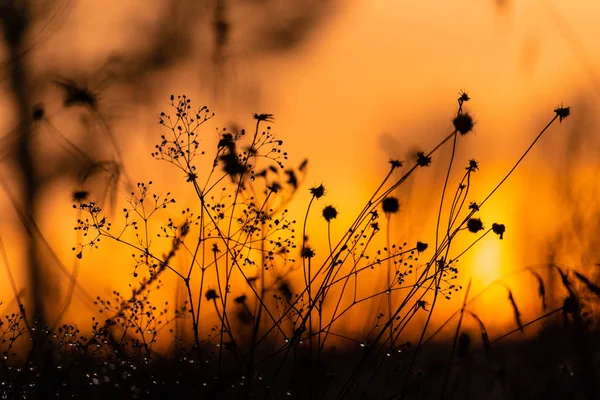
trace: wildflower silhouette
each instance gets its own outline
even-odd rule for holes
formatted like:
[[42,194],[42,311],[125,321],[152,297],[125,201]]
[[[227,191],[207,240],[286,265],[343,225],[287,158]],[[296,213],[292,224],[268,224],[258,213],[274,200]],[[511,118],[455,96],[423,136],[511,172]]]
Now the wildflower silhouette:
[[465,135],[472,130],[474,126],[474,122],[471,116],[467,113],[460,113],[454,118],[453,123],[455,130],[461,134],[461,135]]
[[427,308],[429,304],[427,301],[421,300],[417,300],[417,308],[420,308],[426,311],[430,311]]
[[559,122],[563,122],[561,121],[566,118],[570,115],[570,107],[564,107],[561,103],[561,105],[554,110],[554,111],[559,118]]
[[304,258],[309,259],[314,257],[315,256],[315,252],[314,249],[307,245],[305,245],[302,249],[301,253],[301,257]]
[[416,245],[417,252],[421,253],[425,251],[428,248],[428,244],[427,244],[423,242],[418,241]]
[[273,114],[264,113],[262,114],[256,114],[256,113],[252,116],[258,121],[263,121],[270,122],[274,120]]
[[484,229],[483,223],[482,223],[481,219],[477,218],[470,218],[467,223],[467,228],[470,232],[475,233],[479,232],[479,231]]
[[458,101],[459,102],[459,106],[463,106],[461,105],[465,102],[467,102],[471,99],[465,91],[461,91],[460,94]]
[[470,172],[475,172],[480,169],[479,168],[478,162],[474,159],[470,159],[472,160],[469,160],[469,164],[465,169]]
[[389,196],[391,197],[386,197],[382,202],[382,207],[383,211],[387,214],[392,214],[398,212],[400,207],[398,199],[395,197]]
[[402,161],[397,160],[393,159],[395,160],[390,160],[389,162],[391,165],[393,170],[394,169],[402,167],[403,164]]
[[[159,236],[172,238],[172,249],[162,257],[144,241],[145,222],[134,215],[145,215],[139,196],[126,211],[126,226],[134,230],[136,254],[144,261],[134,267],[148,265],[148,271],[139,270],[141,287],[132,287],[132,300],[124,299],[125,312],[145,301],[147,281],[159,276],[159,270],[169,270],[180,278],[184,296],[179,316],[190,321],[191,337],[182,321],[180,331],[171,330],[180,343],[186,336],[194,340],[193,346],[180,345],[185,366],[199,366],[201,370],[184,370],[194,380],[207,380],[206,397],[218,398],[229,384],[247,383],[239,394],[252,384],[254,390],[260,391],[260,377],[270,376],[268,385],[289,387],[288,366],[304,387],[297,398],[349,398],[354,387],[369,395],[369,382],[385,377],[388,357],[393,358],[391,368],[397,365],[396,350],[406,350],[404,328],[410,324],[422,331],[414,351],[406,359],[403,384],[390,384],[390,398],[410,397],[415,375],[411,368],[424,360],[419,354],[424,347],[447,323],[431,334],[430,320],[439,307],[437,301],[463,289],[456,283],[459,276],[455,261],[492,231],[502,239],[505,232],[504,224],[496,223],[484,234],[479,234],[464,251],[455,254],[454,237],[468,231],[478,233],[484,229],[481,219],[472,217],[483,203],[468,202],[471,174],[479,170],[478,162],[472,158],[465,167],[452,204],[438,213],[449,211],[448,224],[442,228],[442,240],[437,240],[430,260],[419,259],[430,246],[418,240],[413,248],[395,239],[388,231],[385,247],[372,249],[379,236],[382,211],[387,218],[400,211],[400,202],[392,193],[419,167],[429,166],[435,151],[460,133],[472,130],[472,120],[459,110],[455,130],[431,151],[418,153],[416,162],[404,176],[394,176],[393,170],[403,167],[400,160],[388,160],[387,175],[347,230],[340,230],[339,240],[332,243],[330,222],[338,217],[338,210],[332,205],[323,206],[320,215],[327,223],[328,252],[309,246],[307,224],[312,204],[327,193],[323,184],[307,189],[312,194],[301,233],[293,228],[296,221],[287,220],[287,192],[302,185],[304,161],[299,168],[285,168],[270,156],[281,142],[272,136],[268,128],[260,132],[260,122],[272,120],[271,114],[254,114],[256,128],[254,136],[220,130],[207,168],[192,166],[195,148],[194,140],[201,137],[186,124],[161,114],[162,126],[174,132],[174,139],[161,138],[157,157],[179,166],[198,189],[201,207],[168,214],[169,220]],[[347,339],[364,345],[351,375],[341,371],[340,392],[321,396],[325,388],[321,380],[330,367],[331,336],[344,340],[336,330],[338,320],[363,304],[370,306],[375,298],[388,300],[387,309],[377,303],[375,329]],[[121,353],[128,357],[130,349],[142,353],[144,362],[150,359],[153,337],[144,336],[155,329],[136,326],[146,314],[142,309],[131,317],[117,308],[105,325],[105,331],[120,336],[118,328],[142,339]],[[471,315],[478,323],[486,355],[492,343],[481,319],[468,310],[474,298],[466,289],[464,306],[449,318],[459,319],[447,374],[454,374],[453,363],[458,359],[469,360],[475,346],[461,330],[462,315]],[[78,222],[82,235],[102,230],[102,239],[109,236],[110,223],[92,206],[79,205],[78,210],[90,213],[91,220]],[[387,265],[388,277],[375,293],[364,293],[363,270],[381,274]],[[179,246],[191,255],[188,271],[174,267],[174,256]],[[112,357],[111,348],[94,327],[94,340]],[[292,289],[293,273],[301,268],[305,279]],[[231,174],[243,174],[234,186],[226,181]],[[468,94],[461,92],[458,106],[469,100]],[[364,365],[381,365],[381,371],[365,369]],[[176,107],[187,106],[187,99],[179,97]],[[82,193],[73,197],[85,202],[88,196]],[[153,202],[149,195],[143,205],[150,208]],[[528,321],[518,321],[520,329],[530,325]],[[122,241],[118,228],[113,240]],[[316,252],[322,255],[323,263],[317,263]],[[279,398],[279,392],[273,390],[270,397]],[[219,318],[216,324],[209,323],[214,315]],[[468,205],[468,217],[461,219]],[[262,393],[248,398],[263,398]]]
[[309,189],[310,192],[314,198],[319,199],[325,195],[325,188],[321,183],[321,185]]
[[218,298],[220,298],[219,297],[215,289],[208,289],[205,293],[205,298],[210,301],[210,300],[214,300]]
[[426,167],[430,165],[432,160],[430,156],[425,155],[425,153],[423,152],[418,152],[417,155],[417,165],[419,165],[421,167]]
[[503,224],[493,223],[492,227],[492,231],[499,236],[500,239],[503,239],[503,236],[505,232],[505,225]]
[[328,222],[332,221],[331,220],[336,218],[338,214],[337,210],[332,205],[328,205],[323,209],[322,214],[323,218]]

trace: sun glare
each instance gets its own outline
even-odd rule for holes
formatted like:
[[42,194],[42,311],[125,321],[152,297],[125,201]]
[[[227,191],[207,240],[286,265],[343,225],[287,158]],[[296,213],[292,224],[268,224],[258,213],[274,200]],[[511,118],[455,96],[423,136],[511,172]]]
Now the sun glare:
[[490,237],[489,240],[485,240],[480,246],[474,249],[472,258],[471,267],[474,280],[483,286],[487,286],[495,280],[500,277],[502,269],[502,264],[504,256],[502,247],[500,242]]

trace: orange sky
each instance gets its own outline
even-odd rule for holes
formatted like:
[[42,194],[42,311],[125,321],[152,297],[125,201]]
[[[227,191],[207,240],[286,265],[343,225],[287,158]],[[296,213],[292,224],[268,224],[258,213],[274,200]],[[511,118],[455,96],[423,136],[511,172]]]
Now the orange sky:
[[[354,0],[338,4],[300,47],[281,54],[254,53],[243,48],[248,39],[234,28],[224,82],[215,98],[214,71],[206,59],[207,20],[199,20],[195,54],[156,80],[152,100],[142,106],[108,92],[105,104],[113,117],[121,145],[132,154],[127,164],[130,175],[141,181],[151,178],[159,185],[168,185],[180,177],[148,156],[160,132],[155,116],[165,108],[169,94],[185,93],[198,103],[208,104],[218,116],[205,131],[211,136],[214,128],[235,122],[249,127],[252,112],[270,112],[277,118],[273,127],[285,142],[293,164],[308,156],[311,165],[305,187],[323,183],[329,192],[320,205],[335,204],[341,213],[333,235],[362,205],[387,170],[389,157],[404,159],[417,148],[427,150],[449,133],[459,90],[465,89],[473,99],[467,105],[477,121],[476,132],[462,139],[457,156],[457,171],[472,157],[480,161],[481,171],[476,174],[470,200],[482,199],[504,175],[553,114],[552,110],[561,102],[573,106],[573,118],[560,125],[556,124],[524,163],[480,213],[485,223],[501,222],[508,226],[505,241],[489,236],[461,264],[466,276],[474,276],[473,294],[506,272],[545,260],[544,253],[549,238],[561,223],[560,199],[554,174],[565,162],[563,150],[573,129],[594,129],[600,92],[597,68],[600,62],[597,22],[600,2],[547,1],[513,2],[500,10],[493,1],[451,0],[400,2],[393,0]],[[142,7],[143,1],[79,2],[67,13],[59,14],[67,20],[30,59],[33,66],[78,64],[72,69],[89,70],[136,38],[136,26],[150,23],[160,10]],[[406,211],[393,226],[412,240],[430,238],[436,216],[429,210],[437,208],[446,149],[435,164],[421,175],[412,192],[398,192]],[[82,281],[92,292],[105,295],[116,285],[123,286],[130,270],[128,252],[118,259],[114,253],[98,253],[83,260]],[[69,267],[73,256],[72,208],[64,188],[56,188],[48,197],[49,214],[40,224]],[[535,317],[537,302],[526,294],[531,280],[509,280],[518,302],[529,304],[527,317]],[[507,295],[500,289],[476,306],[483,313]],[[323,238],[327,227],[318,217],[309,220],[315,238]],[[597,172],[584,159],[576,167],[585,169],[584,178],[593,183]],[[17,221],[9,215],[0,227],[6,240]],[[297,197],[294,210],[300,214],[309,200],[307,191]],[[506,303],[506,312],[497,311],[499,325],[509,324],[511,311]],[[14,127],[14,121],[4,113],[0,126],[5,133]],[[0,100],[1,110],[11,109],[5,85]],[[19,255],[14,239],[9,253],[17,266]],[[577,116],[579,106],[587,111],[585,118]],[[8,287],[4,289],[4,302],[10,299]],[[567,259],[576,263],[579,254]],[[115,265],[108,274],[106,265]],[[3,210],[9,209],[3,198]]]

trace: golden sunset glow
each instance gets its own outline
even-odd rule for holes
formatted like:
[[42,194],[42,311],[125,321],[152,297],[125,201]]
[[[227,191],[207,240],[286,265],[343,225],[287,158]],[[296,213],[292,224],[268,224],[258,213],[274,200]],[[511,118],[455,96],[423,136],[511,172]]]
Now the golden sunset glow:
[[[518,328],[517,339],[534,337],[544,326],[529,322],[564,304],[569,291],[558,265],[590,277],[592,293],[600,259],[598,181],[600,62],[598,27],[600,2],[584,1],[363,0],[294,2],[226,0],[155,4],[139,1],[32,1],[27,33],[15,43],[7,21],[0,53],[0,212],[1,259],[0,296],[2,315],[16,311],[20,303],[33,307],[37,297],[44,299],[46,318],[53,328],[69,321],[90,335],[92,321],[103,321],[145,290],[143,278],[160,287],[148,296],[149,307],[184,310],[170,333],[157,337],[154,349],[163,355],[174,349],[173,338],[219,345],[219,374],[223,348],[269,339],[313,349],[313,336],[303,336],[306,325],[323,349],[367,347],[368,339],[389,340],[394,353],[405,351],[401,344],[445,340],[460,344],[456,320],[479,340],[482,323],[492,339]],[[175,163],[152,159],[169,132],[167,115],[182,111],[171,106],[184,94],[207,118],[195,135],[178,137],[181,146],[197,144],[198,155],[191,163],[187,152]],[[103,210],[95,216],[116,236],[85,246],[94,237],[94,227],[84,223],[94,208],[79,207],[89,201]],[[399,201],[398,213],[369,203],[415,166],[408,179],[386,195]],[[466,113],[474,119],[474,130],[459,135],[452,120]],[[40,262],[40,296],[36,296],[29,263],[34,255]],[[244,220],[253,214],[270,216],[246,236]],[[239,332],[223,329],[229,308],[241,322]],[[152,197],[138,204],[139,182],[151,182]],[[266,156],[252,147],[262,139],[276,150]],[[288,203],[277,198],[292,193],[292,168],[300,186]],[[177,200],[150,211],[149,204],[166,196]],[[311,305],[312,290],[333,300]],[[419,151],[425,157],[433,149],[431,164],[419,167]],[[324,207],[335,206],[335,218],[325,221]],[[308,190],[322,184],[326,192],[321,199]],[[380,187],[394,160],[403,161]],[[481,219],[482,228],[468,226],[466,217]],[[551,125],[528,152],[529,145],[551,120]],[[253,348],[238,355],[257,362]],[[27,130],[29,165],[21,139]],[[82,201],[72,198],[75,190],[90,195]],[[349,229],[367,204],[361,224]],[[31,205],[25,201],[28,188],[35,188]],[[573,114],[553,121],[561,108]],[[227,172],[227,161],[244,172]],[[422,368],[415,358],[401,364]],[[226,138],[243,130],[238,143]],[[417,242],[427,244],[427,250],[416,251]],[[161,271],[157,280],[147,263]],[[336,282],[319,293],[322,282]],[[309,268],[315,282],[306,286]],[[435,146],[454,131],[440,149]],[[267,330],[280,317],[278,329]],[[456,101],[465,92],[470,101]]]

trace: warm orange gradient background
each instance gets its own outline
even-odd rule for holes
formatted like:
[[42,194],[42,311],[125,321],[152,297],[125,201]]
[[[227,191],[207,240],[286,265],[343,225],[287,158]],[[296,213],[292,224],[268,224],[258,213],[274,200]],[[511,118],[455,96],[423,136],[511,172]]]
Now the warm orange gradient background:
[[[599,260],[588,241],[598,233],[595,227],[598,135],[596,129],[600,91],[597,67],[600,63],[597,21],[600,3],[589,1],[524,1],[504,2],[465,0],[408,1],[384,0],[352,0],[337,3],[298,48],[280,53],[263,52],[248,39],[249,31],[236,30],[235,19],[243,21],[244,13],[232,7],[232,39],[224,69],[217,71],[210,61],[210,18],[198,20],[193,55],[154,78],[150,99],[138,103],[135,93],[120,93],[108,84],[101,105],[112,122],[127,159],[127,171],[137,181],[153,180],[158,188],[178,193],[179,206],[192,199],[179,173],[149,156],[162,130],[157,123],[158,113],[167,108],[169,94],[186,94],[197,104],[208,104],[217,116],[203,131],[214,139],[214,129],[234,123],[251,128],[251,112],[274,113],[273,127],[284,141],[294,166],[307,156],[310,161],[308,178],[292,209],[300,217],[309,199],[308,187],[324,183],[328,195],[318,203],[308,228],[318,254],[325,254],[326,223],[318,217],[322,207],[333,203],[341,214],[332,227],[333,236],[340,235],[385,174],[391,157],[405,160],[418,149],[428,150],[450,131],[459,90],[464,87],[473,100],[466,105],[477,121],[475,133],[460,139],[454,170],[461,171],[471,157],[481,162],[468,200],[480,201],[506,173],[553,114],[553,109],[561,102],[572,107],[572,116],[561,125],[555,124],[523,164],[479,213],[486,226],[498,221],[508,228],[503,242],[492,234],[476,246],[460,264],[463,285],[472,276],[472,296],[505,273],[533,264],[547,262],[550,248],[554,249],[558,260],[584,270]],[[151,23],[161,9],[143,6],[145,1],[72,2],[72,9],[59,15],[64,21],[28,59],[34,68],[53,67],[93,72],[114,53],[124,53],[145,42],[136,33],[136,27]],[[420,171],[407,187],[398,192],[403,211],[392,219],[395,242],[423,240],[431,244],[443,175],[449,155],[448,146],[435,156],[432,167]],[[84,257],[79,281],[93,295],[109,296],[115,287],[126,293],[131,274],[130,253],[103,242],[100,250]],[[66,265],[72,266],[75,215],[69,195],[72,188],[52,187],[45,198],[42,229]],[[513,325],[505,287],[497,285],[472,306],[498,333]],[[21,227],[4,195],[0,197],[2,216],[1,228],[12,266],[22,287],[26,282],[19,272]],[[533,277],[519,274],[506,281],[523,311],[524,322],[540,314]],[[4,82],[0,96],[2,133],[15,128],[8,88]],[[89,316],[77,297],[68,318],[86,326]],[[1,299],[8,304],[13,296],[2,270]],[[573,235],[574,219],[579,218],[586,234]],[[451,303],[441,303],[441,309],[455,310],[463,292]],[[475,236],[457,242],[455,249],[460,252]],[[351,320],[344,325],[350,331],[362,331]],[[11,172],[3,167],[2,175],[9,178]],[[458,172],[449,187],[456,187]],[[433,324],[444,321],[443,313]]]

